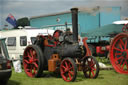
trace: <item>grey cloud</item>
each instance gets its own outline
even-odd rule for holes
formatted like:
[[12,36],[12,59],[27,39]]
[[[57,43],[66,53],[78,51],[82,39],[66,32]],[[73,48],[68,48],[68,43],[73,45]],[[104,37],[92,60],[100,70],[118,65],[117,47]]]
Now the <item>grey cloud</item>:
[[102,6],[100,7],[109,6],[121,6],[122,8],[121,12],[121,16],[126,17],[128,17],[128,11],[127,13],[128,5],[128,0],[0,0],[0,17],[1,17],[2,14],[2,18],[0,18],[2,20],[2,21],[0,21],[1,22],[2,22],[2,26],[5,22],[5,19],[9,13],[12,13],[17,19],[25,16],[29,17],[34,16],[36,16],[44,14],[49,14],[59,12],[66,11],[73,7],[89,7]]

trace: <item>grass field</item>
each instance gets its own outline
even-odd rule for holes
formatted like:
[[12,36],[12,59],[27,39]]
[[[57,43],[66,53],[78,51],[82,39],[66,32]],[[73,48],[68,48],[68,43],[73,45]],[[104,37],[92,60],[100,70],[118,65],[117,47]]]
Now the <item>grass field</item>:
[[128,75],[124,75],[116,73],[114,70],[101,70],[97,79],[90,79],[84,78],[83,74],[82,72],[78,72],[76,81],[74,82],[66,82],[60,77],[58,77],[54,75],[53,74],[48,72],[44,72],[45,76],[40,78],[31,78],[27,77],[25,73],[24,72],[20,73],[15,73],[13,70],[12,75],[12,77],[10,79],[8,83],[8,85],[128,85]]

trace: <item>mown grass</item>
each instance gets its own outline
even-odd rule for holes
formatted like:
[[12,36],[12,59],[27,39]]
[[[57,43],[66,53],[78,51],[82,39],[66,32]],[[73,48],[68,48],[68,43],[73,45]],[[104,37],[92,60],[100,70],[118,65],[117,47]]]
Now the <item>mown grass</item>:
[[113,70],[101,70],[99,74],[98,78],[94,79],[90,79],[84,78],[84,77],[82,72],[78,72],[77,76],[77,80],[76,78],[75,82],[66,82],[60,77],[55,76],[53,73],[45,72],[44,71],[45,76],[43,76],[40,78],[31,78],[27,77],[25,73],[24,72],[20,73],[15,73],[13,70],[12,75],[8,83],[8,85],[128,85],[128,75],[124,75],[117,73]]

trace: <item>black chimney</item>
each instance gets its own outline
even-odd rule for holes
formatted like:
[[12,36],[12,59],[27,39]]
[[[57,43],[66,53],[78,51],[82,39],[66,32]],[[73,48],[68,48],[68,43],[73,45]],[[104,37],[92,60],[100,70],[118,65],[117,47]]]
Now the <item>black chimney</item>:
[[72,24],[73,34],[73,38],[74,42],[78,42],[78,8],[73,8],[71,9],[72,15]]

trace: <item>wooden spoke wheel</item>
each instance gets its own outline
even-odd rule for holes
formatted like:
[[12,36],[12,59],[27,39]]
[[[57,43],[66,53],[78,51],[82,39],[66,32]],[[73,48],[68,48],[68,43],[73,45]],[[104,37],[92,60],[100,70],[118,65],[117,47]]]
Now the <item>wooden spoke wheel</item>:
[[128,74],[128,34],[126,33],[121,33],[117,35],[113,40],[110,47],[110,60],[113,67],[116,71],[122,74]]
[[77,67],[73,59],[69,58],[65,58],[61,63],[60,68],[61,75],[64,80],[68,82],[74,81],[76,79],[77,71]]
[[43,55],[40,48],[38,46],[34,45],[31,45],[27,47],[24,52],[23,58],[23,62],[24,70],[27,75],[27,76],[32,77],[40,77],[42,73],[43,69],[43,64],[44,60],[43,59]]
[[83,61],[83,72],[85,77],[88,78],[97,78],[97,77],[99,73],[99,65],[97,61],[94,57],[90,56],[87,56]]

